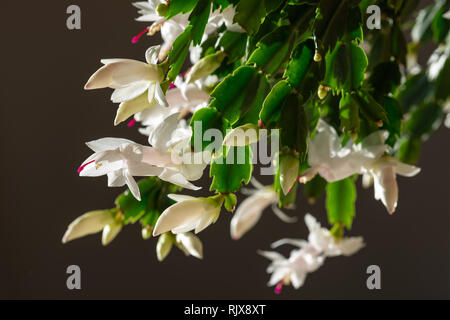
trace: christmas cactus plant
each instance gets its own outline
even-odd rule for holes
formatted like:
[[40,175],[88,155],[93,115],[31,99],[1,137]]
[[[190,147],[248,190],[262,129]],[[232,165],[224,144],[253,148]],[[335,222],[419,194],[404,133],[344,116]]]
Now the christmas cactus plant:
[[[196,234],[215,223],[223,210],[233,213],[230,226],[231,237],[237,240],[257,224],[264,209],[269,206],[283,222],[292,223],[303,217],[310,233],[305,240],[285,239],[275,242],[272,246],[291,245],[295,248],[287,258],[275,251],[258,251],[272,262],[267,270],[271,275],[269,285],[279,292],[284,284],[300,288],[308,274],[322,266],[327,257],[350,256],[365,246],[362,237],[346,237],[355,217],[356,181],[361,177],[363,186],[374,189],[374,198],[382,203],[389,214],[394,214],[398,203],[397,176],[413,177],[421,171],[416,165],[422,144],[440,126],[449,110],[450,76],[450,1],[439,0],[419,10],[419,0],[150,0],[134,3],[139,15],[136,20],[149,26],[131,41],[145,41],[142,36],[160,32],[163,44],[147,49],[143,61],[124,59],[106,59],[85,85],[85,90],[114,88],[111,99],[118,107],[114,125],[126,122],[148,137],[148,146],[121,138],[104,138],[86,143],[93,153],[79,168],[79,176],[107,176],[108,186],[128,188],[116,198],[113,209],[90,211],[70,224],[63,238],[64,243],[77,238],[102,231],[102,245],[110,243],[125,225],[140,223],[144,240],[158,237],[155,242],[157,258],[162,262],[174,245],[188,255],[203,259],[202,243]],[[323,228],[312,215],[294,209],[296,201],[314,201],[325,193],[326,208],[330,229]],[[199,190],[197,182],[209,166],[210,179],[209,196],[197,197],[186,195],[182,190]],[[434,49],[426,65],[417,63],[423,44],[431,44]],[[273,184],[264,186],[255,179],[256,169],[263,175],[272,175]],[[237,203],[237,191],[249,196],[241,203]]]

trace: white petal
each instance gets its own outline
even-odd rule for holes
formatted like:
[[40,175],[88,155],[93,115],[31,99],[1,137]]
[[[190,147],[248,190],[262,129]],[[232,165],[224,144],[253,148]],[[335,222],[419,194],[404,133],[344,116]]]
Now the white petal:
[[352,237],[350,238],[345,238],[341,240],[338,244],[340,250],[342,255],[346,256],[350,256],[354,254],[364,247],[365,246],[364,241],[362,237]]
[[151,147],[144,147],[143,150],[143,155],[142,162],[144,162],[148,164],[156,166],[165,167],[173,166],[173,165],[170,152],[164,153],[160,152],[156,149]]
[[201,188],[194,185],[187,180],[180,172],[166,168],[165,168],[161,174],[158,177],[163,180],[172,183],[181,187],[184,188],[192,190],[200,190]]
[[166,118],[162,123],[158,125],[153,133],[149,137],[149,143],[155,148],[162,152],[167,151],[168,146],[168,142],[170,141],[172,134],[178,126],[178,113],[175,113]]
[[305,223],[310,233],[315,231],[321,228],[321,226],[319,222],[310,214],[306,214],[304,220],[305,218]]
[[133,144],[135,142],[126,139],[118,138],[103,138],[101,139],[100,139],[88,142],[86,144],[89,148],[95,152],[100,152],[110,150],[114,150],[120,147],[121,145],[126,144],[132,143]]
[[130,117],[149,108],[153,107],[148,101],[147,96],[145,93],[131,100],[123,102],[120,104],[115,117],[114,125],[117,125],[124,121]]
[[280,268],[276,268],[272,274],[270,279],[268,283],[268,286],[273,286],[277,285],[280,281],[284,281],[286,278],[291,272],[291,271],[289,268],[285,267],[278,267]]
[[82,176],[96,177],[101,176],[114,171],[122,169],[124,165],[122,157],[118,151],[105,151],[94,154],[94,158],[95,162],[93,161],[89,163],[87,160],[92,159],[92,156],[86,160],[80,168],[81,170],[79,174]]
[[277,252],[271,251],[264,251],[258,250],[260,251],[257,251],[258,254],[272,261],[284,260],[286,259],[284,256]]
[[230,227],[230,231],[232,239],[237,240],[241,238],[244,234],[254,227],[259,220],[265,208],[272,204],[276,199],[276,194],[272,197],[268,196],[268,193],[258,192],[244,200],[238,207],[231,221]]
[[123,173],[123,170],[114,170],[116,171],[111,171],[107,173],[108,181],[108,186],[111,187],[120,187],[125,185],[126,183],[125,177]]
[[290,276],[290,279],[294,288],[294,289],[298,289],[303,286],[304,282],[305,282],[307,273],[305,272],[292,272]]
[[168,194],[168,197],[173,200],[177,202],[180,202],[188,200],[195,200],[196,198],[191,196],[179,194]]
[[[85,86],[85,89],[88,90],[109,87],[114,89],[128,86],[137,81],[158,81],[160,76],[156,68],[152,67],[145,63],[140,61],[123,59],[118,62],[113,62],[105,65],[92,75]],[[103,60],[103,62],[109,62],[104,60]]]
[[392,157],[391,162],[394,167],[395,173],[406,177],[413,177],[420,173],[421,169],[415,166],[406,164],[399,161],[393,158]]
[[166,100],[166,98],[159,83],[158,82],[155,86],[155,99],[158,104],[162,106],[167,107],[169,106]]
[[296,216],[292,217],[286,214],[280,209],[278,207],[276,204],[272,204],[272,209],[276,216],[282,221],[286,223],[295,223],[299,220],[298,219]]
[[390,214],[394,213],[397,206],[398,196],[398,187],[394,170],[392,166],[387,166],[378,171],[374,176],[375,198],[381,200],[387,209]]
[[169,89],[166,94],[166,100],[169,106],[169,107],[174,108],[182,106],[188,103],[188,102],[183,95],[181,89],[179,88],[172,88],[174,89]]
[[308,246],[309,243],[308,242],[304,240],[294,239],[282,239],[275,242],[270,246],[274,249],[275,249],[281,246],[286,245],[291,245],[299,248],[303,248],[307,246]]
[[111,97],[112,102],[116,103],[120,103],[134,99],[146,92],[149,86],[149,82],[147,81],[138,81],[133,83],[126,87],[115,89]]
[[159,20],[162,18],[156,13],[150,13],[141,16],[135,19],[136,21],[145,22],[154,22]]
[[141,198],[139,188],[135,180],[128,170],[124,170],[124,174],[127,186],[135,198],[139,201],[141,201]]
[[147,163],[141,162],[133,162],[129,161],[128,164],[128,170],[132,176],[138,176],[142,177],[153,176],[157,176],[161,174],[164,169]]

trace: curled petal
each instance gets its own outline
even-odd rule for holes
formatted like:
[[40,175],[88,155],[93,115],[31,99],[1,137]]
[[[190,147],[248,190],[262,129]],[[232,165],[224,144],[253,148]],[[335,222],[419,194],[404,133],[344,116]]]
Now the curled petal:
[[269,191],[264,190],[257,192],[243,201],[236,211],[231,221],[230,229],[231,237],[235,240],[239,239],[247,232],[256,225],[260,218],[264,209],[274,202],[277,198],[276,194],[273,190]]

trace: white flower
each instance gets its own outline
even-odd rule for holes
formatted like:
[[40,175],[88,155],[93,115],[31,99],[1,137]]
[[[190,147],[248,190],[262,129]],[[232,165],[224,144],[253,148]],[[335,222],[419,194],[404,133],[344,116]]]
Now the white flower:
[[210,17],[209,22],[209,24],[213,30],[214,27],[215,29],[219,28],[224,23],[226,27],[229,31],[243,33],[244,31],[240,25],[236,23],[233,23],[234,18],[235,14],[235,8],[231,5],[230,5],[222,12],[221,13],[219,9],[213,12]]
[[147,0],[149,1],[145,1],[135,2],[131,4],[140,10],[138,12],[141,16],[136,19],[138,21],[145,21],[152,22],[161,19],[159,15],[156,10],[158,6],[160,3],[164,3],[166,1],[160,0]]
[[95,152],[95,153],[85,160],[79,169],[80,176],[98,177],[106,174],[108,178],[108,186],[113,187],[119,187],[127,185],[133,195],[136,199],[140,200],[140,194],[138,186],[133,176],[159,176],[162,172],[162,168],[157,167],[148,163],[144,162],[144,157],[151,157],[154,164],[161,163],[165,163],[167,160],[149,147],[145,147],[129,140],[116,138],[105,138],[89,142],[86,145]]
[[237,209],[231,221],[230,227],[230,231],[232,239],[236,240],[240,239],[243,235],[256,225],[265,209],[271,205],[274,212],[281,220],[287,223],[292,223],[297,221],[296,217],[291,218],[283,213],[276,205],[280,199],[272,186],[265,187],[259,184],[256,180],[252,179],[252,182],[258,189],[248,191],[251,195],[246,199],[242,203]]
[[420,168],[402,163],[395,159],[387,155],[385,155],[377,161],[364,169],[364,173],[372,178],[374,183],[375,197],[378,201],[380,199],[390,214],[394,213],[396,209],[398,201],[398,187],[396,179],[396,174],[407,177],[412,177],[418,174],[421,170]]
[[181,113],[181,117],[184,117],[189,112],[193,113],[202,107],[206,107],[210,99],[209,92],[205,89],[209,86],[217,82],[218,80],[216,76],[211,76],[200,79],[192,83],[188,83],[178,76],[175,80],[175,88],[169,89],[167,92],[167,100],[170,107],[176,109]]
[[276,285],[275,293],[280,293],[282,286],[292,284],[294,288],[298,289],[302,286],[308,273],[313,272],[323,265],[326,257],[347,256],[352,255],[365,246],[362,237],[345,238],[337,240],[332,236],[329,230],[322,228],[315,218],[308,214],[305,217],[305,222],[309,230],[308,241],[296,239],[282,239],[272,244],[272,248],[276,248],[288,244],[300,248],[292,251],[290,255],[289,259],[285,259],[282,255],[276,252],[260,252],[260,254],[272,261],[267,271],[272,274],[271,278],[268,284],[270,286]]
[[219,216],[223,202],[223,197],[207,198],[197,198],[189,196],[172,194],[168,197],[177,202],[177,203],[167,208],[160,216],[155,226],[153,233],[154,236],[170,231],[175,234],[184,233],[195,229],[195,233],[199,233],[211,224],[216,222]]
[[140,129],[140,132],[148,136],[155,128],[158,125],[171,115],[178,112],[180,113],[179,118],[184,118],[189,112],[193,113],[199,109],[207,106],[210,98],[209,94],[205,89],[206,84],[212,79],[208,78],[194,83],[188,84],[183,81],[181,77],[177,77],[175,81],[176,87],[170,88],[166,93],[166,99],[168,103],[168,108],[158,105],[154,105],[145,109],[140,112],[135,114],[134,119],[147,128]]
[[327,257],[346,256],[350,256],[354,254],[365,246],[364,242],[362,237],[348,237],[341,239],[335,239],[328,229],[322,228],[319,222],[314,217],[309,214],[305,215],[305,223],[309,231],[308,241],[293,239],[283,239],[273,243],[272,247],[276,248],[283,245],[289,244],[301,248],[312,247],[317,253]]
[[299,250],[293,250],[288,259],[276,252],[266,251],[259,251],[259,254],[271,260],[272,262],[267,269],[267,272],[272,274],[267,286],[276,286],[275,293],[280,294],[283,285],[292,285],[295,289],[299,289],[304,284],[307,274],[315,271],[323,264],[324,258],[316,253],[317,252],[310,247],[306,247]]
[[[309,214],[305,215],[305,223],[309,230],[308,242],[313,248],[322,253],[328,257],[334,257],[342,255],[345,256],[351,256],[364,247],[364,242],[362,237],[349,237],[337,240],[333,237],[328,229],[322,228],[320,224],[314,217]],[[276,243],[279,245],[281,242]]]
[[384,143],[388,136],[387,131],[378,131],[370,135],[358,145],[354,145],[351,140],[346,146],[341,147],[341,140],[333,127],[329,126],[326,122],[319,120],[319,122],[314,140],[309,142],[309,147],[308,160],[310,167],[299,180],[302,184],[310,181],[317,173],[329,182],[339,181],[362,172],[364,167],[372,163],[387,151],[387,147]]
[[163,76],[158,67],[158,58],[159,46],[155,46],[148,49],[146,53],[146,57],[147,63],[128,59],[105,59],[100,61],[105,65],[94,73],[85,85],[86,90],[96,89],[108,87],[115,89],[110,100],[117,103],[121,103],[117,112],[115,123],[116,125],[134,114],[151,107],[154,105],[167,106],[167,102],[164,94],[160,86]]
[[179,114],[175,113],[166,118],[159,124],[147,132],[149,135],[149,143],[162,155],[168,160],[164,163],[154,163],[155,165],[165,167],[164,171],[160,177],[169,182],[174,181],[181,186],[192,189],[200,189],[187,182],[197,180],[201,178],[204,170],[210,161],[210,152],[200,152],[196,153],[192,152],[190,143],[192,134],[191,128],[187,125],[185,121],[178,122]]
[[[149,34],[151,35],[160,30],[161,36],[164,42],[160,54],[160,58],[163,59],[167,54],[171,48],[173,43],[180,34],[185,30],[189,23],[189,17],[190,13],[186,14],[179,14],[167,20],[159,15],[156,10],[159,4],[166,2],[159,0],[148,0],[148,2],[137,2],[132,4],[140,10],[138,12],[141,16],[136,19],[138,21],[153,22],[152,26],[149,27]],[[234,7],[230,6],[221,13],[219,9],[212,12],[205,27],[205,34],[203,40],[207,38],[207,35],[214,33],[223,23],[231,32],[245,32],[238,24],[233,23],[235,12]],[[195,50],[193,46],[190,50]]]

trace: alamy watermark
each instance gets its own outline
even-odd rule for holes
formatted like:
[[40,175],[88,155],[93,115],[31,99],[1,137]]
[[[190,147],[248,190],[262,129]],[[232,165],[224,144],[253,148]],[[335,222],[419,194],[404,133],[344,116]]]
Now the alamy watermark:
[[[182,164],[186,165],[195,164],[199,165],[209,161],[212,153],[214,156],[214,162],[218,164],[244,164],[249,163],[262,165],[261,170],[261,175],[274,175],[273,161],[275,157],[280,150],[279,135],[279,129],[273,129],[269,130],[265,129],[253,128],[243,129],[239,128],[226,130],[225,138],[221,130],[213,128],[203,130],[203,125],[202,121],[194,121],[192,143],[193,149],[186,152],[172,152],[172,162],[176,164]],[[174,145],[173,150],[179,150],[183,148],[184,143],[180,141],[180,148]],[[206,152],[199,152],[204,149]]]
[[381,290],[381,268],[377,265],[371,265],[367,268],[366,273],[370,275],[367,279],[366,284],[368,289],[371,290]]
[[66,272],[69,275],[66,281],[66,285],[69,290],[81,290],[81,268],[77,265],[71,265],[67,267]]
[[80,30],[81,28],[81,8],[77,5],[70,5],[69,7],[68,5],[66,12],[69,16],[68,16],[66,21],[66,25],[69,30]]

